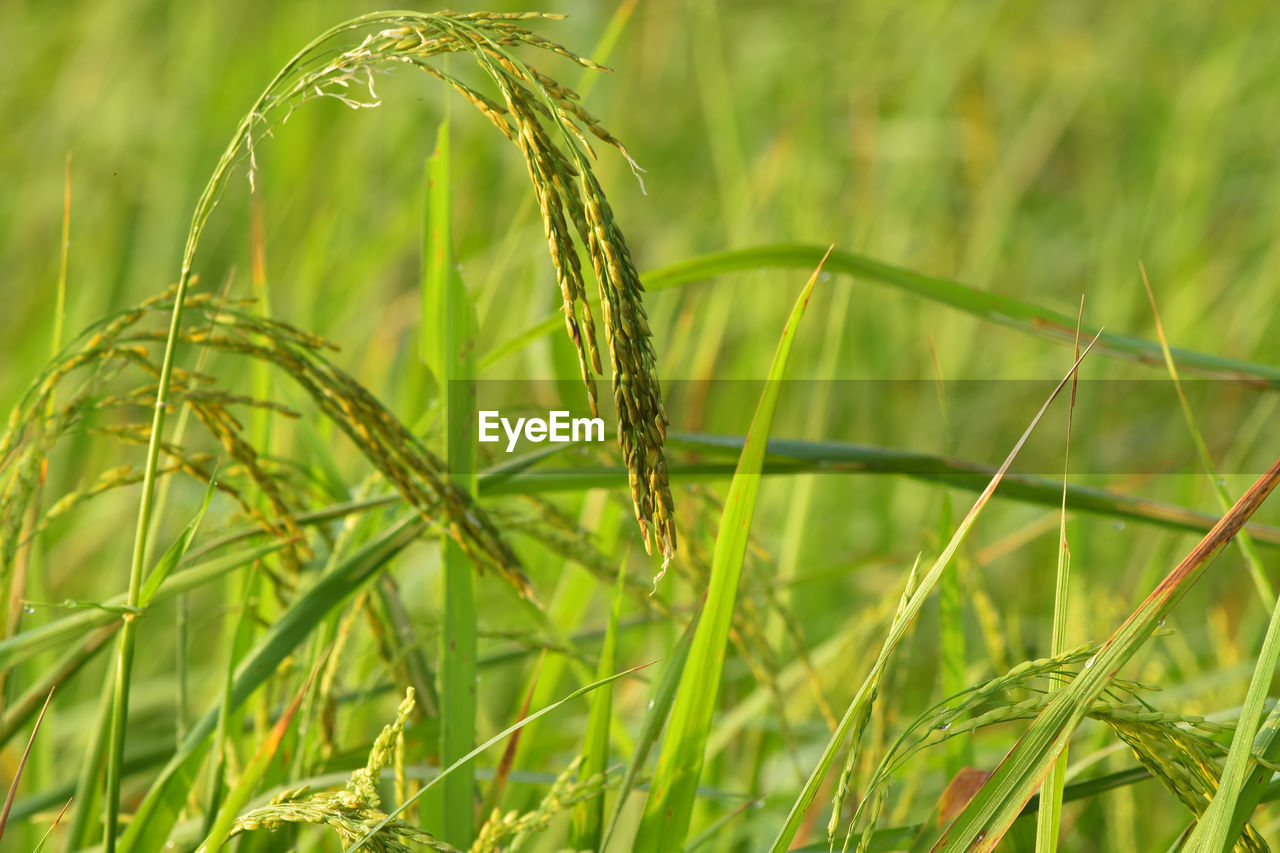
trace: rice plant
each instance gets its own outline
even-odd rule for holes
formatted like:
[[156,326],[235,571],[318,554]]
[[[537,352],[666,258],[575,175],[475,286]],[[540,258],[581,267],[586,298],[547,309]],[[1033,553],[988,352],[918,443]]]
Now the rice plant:
[[[19,7],[0,38],[15,68],[4,93],[10,158],[57,179],[9,178],[0,205],[7,282],[0,420],[0,836],[6,850],[193,851],[1060,850],[1267,851],[1279,841],[1274,567],[1279,538],[1274,295],[1276,166],[1265,120],[1280,56],[1268,48],[1275,13],[1246,6],[1213,14],[1143,1],[1086,22],[1077,9],[1020,11],[947,0],[907,15],[886,3],[796,6],[628,0],[549,15],[517,1],[496,10],[356,12],[342,0],[259,9],[237,1],[187,10]],[[604,425],[604,439],[554,437],[556,419]],[[504,416],[506,439],[483,441],[484,413]]]

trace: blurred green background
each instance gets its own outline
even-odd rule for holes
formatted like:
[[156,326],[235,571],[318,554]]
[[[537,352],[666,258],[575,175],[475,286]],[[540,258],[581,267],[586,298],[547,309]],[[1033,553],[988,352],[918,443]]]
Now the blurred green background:
[[[1280,112],[1280,12],[1268,3],[887,3],[639,0],[614,44],[599,44],[620,3],[457,3],[456,8],[569,12],[568,20],[532,23],[539,32],[616,70],[599,76],[562,61],[544,69],[586,92],[584,101],[644,167],[644,192],[622,158],[602,147],[598,171],[642,272],[706,252],[773,243],[829,245],[1074,314],[1083,293],[1088,322],[1153,339],[1154,324],[1137,269],[1145,263],[1172,344],[1265,364],[1280,364]],[[192,206],[239,119],[281,63],[329,24],[379,7],[365,2],[7,3],[0,13],[0,51],[9,70],[0,91],[0,410],[7,411],[48,357],[57,276],[65,158],[73,157],[67,332],[159,291],[175,279]],[[560,300],[519,153],[452,92],[409,72],[376,79],[381,108],[354,112],[334,100],[309,103],[258,143],[255,200],[242,171],[220,202],[196,260],[204,286],[250,295],[251,227],[260,214],[273,316],[329,337],[343,348],[335,358],[410,424],[419,417],[430,380],[416,359],[423,169],[447,100],[455,118],[455,231],[462,274],[478,305],[482,353],[555,310]],[[754,530],[775,561],[811,646],[838,635],[866,609],[895,595],[914,554],[938,548],[939,490],[898,478],[818,476],[767,482]],[[936,360],[947,379],[1051,379],[1069,367],[1070,349],[961,315],[882,286],[831,278],[819,284],[788,372],[793,379],[933,379]],[[763,270],[652,294],[647,303],[664,380],[761,379],[803,272]],[[974,673],[1045,652],[1051,611],[1056,513],[1003,502],[985,520],[964,560]],[[1137,677],[1175,686],[1179,711],[1209,713],[1238,705],[1264,618],[1238,554],[1228,553],[1169,622],[1178,631],[1142,657]],[[1071,634],[1076,640],[1104,637],[1195,538],[1084,517],[1071,525],[1075,577]],[[123,589],[134,500],[117,496],[52,531],[44,557],[50,601]],[[1149,822],[1148,814],[1179,814],[1176,802],[1150,784],[1090,803],[1077,849],[1152,849],[1177,828]],[[865,442],[884,429],[877,408],[795,389],[783,399],[776,436]],[[578,370],[560,332],[486,369],[484,379],[571,379]],[[1081,478],[1200,509],[1214,508],[1204,478],[1120,472]],[[1225,461],[1274,453],[1275,403],[1261,394],[1244,406]],[[894,445],[942,453],[949,441],[935,405],[895,422]],[[64,490],[120,460],[85,444],[50,468],[50,479]],[[997,464],[1035,410],[991,410],[990,455],[973,461]],[[551,772],[580,727],[548,723],[526,769]],[[750,411],[677,413],[674,419],[711,432],[743,432]],[[1176,419],[1159,432],[1160,449],[1173,467],[1194,471],[1192,445]],[[932,684],[931,624],[924,624],[898,666]],[[1091,379],[1164,379],[1160,370],[1096,358],[1084,370]],[[489,721],[506,720],[527,670],[516,666],[497,679]],[[736,824],[743,839],[768,834],[780,814],[774,806]],[[939,770],[911,783],[924,804],[946,783]],[[74,762],[35,769],[36,783],[66,781]],[[551,588],[561,566],[534,561],[535,581]],[[670,641],[633,639],[625,663]],[[343,446],[334,451],[351,476],[368,470]],[[795,790],[794,770],[780,761],[776,789]],[[842,709],[850,686],[831,682],[831,704]],[[711,783],[733,788],[734,774],[717,765]],[[715,533],[691,520],[691,543]],[[1078,411],[1077,430],[1106,413]],[[796,716],[822,733],[811,707]],[[62,755],[75,755],[75,735],[65,733]],[[1252,480],[1228,476],[1235,495]],[[866,664],[845,660],[850,681]]]

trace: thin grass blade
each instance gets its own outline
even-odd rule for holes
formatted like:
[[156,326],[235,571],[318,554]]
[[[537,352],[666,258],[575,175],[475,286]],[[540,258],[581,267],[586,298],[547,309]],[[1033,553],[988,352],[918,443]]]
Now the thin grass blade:
[[[1272,679],[1280,663],[1280,608],[1250,536],[1243,529],[1236,538],[1249,567],[1254,584],[1263,603],[1273,609],[1268,627],[1213,801],[1201,817],[1188,840],[1188,849],[1226,852],[1231,850],[1244,827],[1244,821],[1235,821],[1234,816],[1240,809],[1242,795],[1255,768],[1251,756]],[[1167,341],[1154,294],[1144,266],[1140,265],[1143,283],[1153,314],[1159,343],[1197,454],[1210,479],[1222,510],[1227,511],[1231,500],[1217,473],[1184,391]]]
[[[1143,283],[1152,310],[1159,344],[1166,368],[1173,383],[1183,415],[1198,457],[1208,476],[1222,512],[1227,512],[1231,505],[1232,501],[1215,467],[1182,385],[1173,352],[1168,344],[1153,291],[1146,273],[1145,266],[1140,265]],[[1243,529],[1236,540],[1248,564],[1253,582],[1264,607],[1274,609],[1277,599],[1256,551],[1253,541],[1248,532]]]
[[0,839],[2,839],[21,778],[37,734],[45,716],[54,692],[51,688],[44,705],[37,719],[30,738],[16,769],[2,808],[0,812]]
[[238,815],[248,803],[252,794],[265,774],[315,677],[318,669],[314,669],[276,723],[223,801],[209,834],[196,853],[214,853],[226,843]]
[[[956,282],[920,274],[852,253],[835,249],[824,264],[827,271],[893,287],[985,320],[1037,336],[1069,343],[1074,339],[1075,321],[1068,315],[987,290],[981,290]],[[769,268],[811,268],[825,255],[822,247],[799,245],[770,245],[708,254],[648,272],[642,277],[647,291],[654,292],[731,273]],[[1178,365],[1195,373],[1280,390],[1280,368],[1183,349],[1171,350]],[[1156,365],[1163,364],[1159,344],[1132,336],[1107,331],[1097,342],[1102,355]],[[480,362],[485,368],[554,330],[564,321],[555,314],[493,348]],[[1100,331],[1086,326],[1081,329],[1082,335],[1092,337]]]
[[[439,127],[434,154],[428,159],[423,291],[424,320],[422,350],[440,385],[445,404],[446,456],[453,483],[472,496],[476,491],[476,448],[471,429],[476,410],[474,341],[477,327],[475,308],[452,259],[450,120],[446,117]],[[441,713],[440,740],[441,763],[450,763],[473,748],[475,739],[477,619],[472,562],[448,533],[442,536],[442,626],[439,655]],[[470,846],[474,832],[474,768],[467,764],[444,782],[442,840],[461,848]]]
[[190,549],[216,490],[216,476],[211,472],[203,500],[196,514],[183,531],[160,558],[145,581],[139,596],[139,607],[146,608],[174,569],[183,561]]
[[1059,691],[998,766],[985,785],[948,828],[933,849],[937,851],[992,851],[1052,768],[1074,730],[1092,704],[1182,596],[1280,482],[1280,462],[1279,458],[1186,557],[1176,566],[1108,640],[1066,689]]
[[781,853],[789,848],[796,835],[839,751],[851,732],[862,725],[874,699],[874,688],[889,658],[918,614],[960,545],[1004,478],[1007,471],[1053,401],[1060,393],[1092,346],[1092,341],[1050,395],[960,524],[947,545],[896,616],[876,661],[842,718],[839,725],[793,805],[771,848],[774,853]]
[[222,683],[221,701],[213,743],[214,749],[211,768],[206,775],[205,820],[205,831],[211,833],[216,816],[220,813],[228,753],[233,750],[233,739],[228,738],[228,731],[233,728],[232,690],[239,650],[246,649],[251,640],[253,600],[257,570],[255,565],[250,567],[245,577],[236,618],[232,624]]
[[1240,792],[1237,796],[1228,838],[1238,838],[1260,803],[1280,796],[1280,787],[1271,781],[1274,775],[1270,766],[1275,764],[1280,757],[1280,707],[1274,707],[1253,741],[1253,752],[1269,763],[1268,765],[1252,764]]
[[729,635],[770,430],[791,348],[810,296],[823,267],[820,261],[799,295],[781,337],[730,487],[716,542],[706,600],[676,697],[635,847],[640,852],[677,850],[685,844],[724,663],[725,646]]
[[0,748],[42,707],[42,700],[51,690],[72,678],[102,649],[117,630],[117,626],[112,624],[91,632],[77,645],[56,662],[47,673],[8,706],[0,717]]
[[441,773],[426,783],[421,790],[401,804],[381,821],[372,827],[353,844],[345,849],[343,853],[354,853],[374,837],[388,823],[400,815],[407,808],[432,789],[434,785],[454,772],[459,767],[469,762],[495,744],[500,742],[534,721],[552,712],[564,704],[620,679],[644,669],[652,664],[647,663],[612,675],[605,679],[591,683],[574,691],[563,698],[527,716],[493,736],[441,771]]
[[[11,667],[44,651],[57,648],[87,634],[94,629],[120,621],[127,605],[127,596],[119,595],[107,600],[100,607],[80,608],[72,615],[21,633],[0,642],[0,669]],[[171,576],[154,594],[151,603],[156,604],[196,588],[254,561],[280,550],[284,545],[279,542],[272,543],[204,561]]]
[[[612,686],[607,684],[593,695],[578,778],[585,780],[604,775],[608,767],[610,726],[612,719]],[[575,811],[569,837],[570,849],[599,851],[603,834],[604,792],[602,788],[599,794],[578,805]],[[612,606],[601,651],[596,677],[597,682],[616,669],[618,630],[626,588],[625,560],[620,567]]]
[[[945,573],[939,581],[939,664],[943,695],[954,695],[968,687],[965,624],[965,597],[960,572]],[[947,776],[951,778],[973,763],[973,746],[968,738],[951,738],[944,743],[944,760]],[[936,378],[941,427],[944,438],[944,453],[950,456],[950,423],[943,374],[934,339],[930,336],[929,345]],[[946,541],[954,527],[954,509],[950,490],[942,488],[939,518],[939,542]]]
[[[513,734],[505,747],[494,773],[493,781],[480,811],[481,816],[492,814],[495,809],[500,808],[504,791],[514,765],[521,738],[525,733],[523,729]],[[523,720],[529,713],[546,658],[546,648],[541,651],[534,669],[534,673],[520,709],[517,720]]]
[[608,849],[610,840],[629,795],[634,789],[650,752],[656,743],[670,712],[686,664],[698,621],[696,614],[682,634],[668,657],[662,678],[655,690],[637,737],[635,751],[619,786],[617,797],[601,849]]
[[63,806],[42,837],[33,851],[33,853],[41,853],[51,836],[53,832],[60,824],[66,812],[71,806],[72,800],[69,799]]
[[[350,555],[305,593],[298,597],[271,628],[265,632],[239,666],[231,693],[231,706],[236,709],[275,672],[280,663],[310,635],[320,620],[353,596],[395,556],[424,532],[425,525],[417,511],[402,516],[372,540]],[[163,848],[194,784],[201,764],[209,748],[221,709],[221,702],[208,710],[191,728],[182,745],[155,779],[120,841],[120,853],[149,853]]]
[[[1062,504],[1059,515],[1059,546],[1057,552],[1055,592],[1050,647],[1050,654],[1055,657],[1067,650],[1066,630],[1070,572],[1070,553],[1067,536],[1067,483],[1069,472],[1069,458],[1072,423],[1076,399],[1077,374],[1073,374],[1071,395],[1068,406],[1064,459]],[[1062,809],[1062,799],[1068,762],[1067,752],[1065,748],[1055,765],[1050,778],[1041,791],[1041,807],[1037,813],[1036,853],[1057,853]],[[1079,358],[1079,330],[1083,314],[1084,301],[1082,296],[1077,325],[1077,337],[1074,357]]]

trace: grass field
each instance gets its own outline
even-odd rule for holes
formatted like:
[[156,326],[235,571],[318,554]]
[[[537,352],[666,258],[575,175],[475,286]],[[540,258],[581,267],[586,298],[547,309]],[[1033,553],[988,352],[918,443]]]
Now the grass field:
[[[386,13],[352,2],[11,4],[0,16],[9,83],[0,90],[0,365],[0,677],[0,849],[53,851],[761,850],[1260,851],[1280,843],[1280,712],[1271,696],[1280,654],[1276,427],[1280,386],[1280,124],[1273,119],[1280,60],[1280,14],[1266,4],[877,3],[632,0],[574,4],[460,3],[459,13]],[[481,441],[481,415],[592,418],[604,420],[604,442]]]

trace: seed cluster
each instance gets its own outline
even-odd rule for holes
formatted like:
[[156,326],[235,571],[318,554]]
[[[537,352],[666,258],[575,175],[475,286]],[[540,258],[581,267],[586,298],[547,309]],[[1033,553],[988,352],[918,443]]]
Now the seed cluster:
[[601,773],[580,781],[576,777],[581,760],[579,756],[557,778],[544,798],[532,811],[521,813],[513,810],[504,814],[496,808],[479,831],[470,853],[499,853],[503,851],[521,849],[524,843],[537,833],[547,828],[555,818],[582,802],[602,795],[605,780]]
[[[180,331],[180,341],[274,365],[296,382],[426,520],[441,523],[477,566],[493,566],[525,597],[533,594],[517,557],[476,500],[451,483],[444,463],[357,381],[328,362],[323,353],[335,347],[327,341],[282,322],[257,316],[244,303],[218,299],[209,294],[192,294],[185,307],[198,320]],[[141,326],[142,320],[172,311],[172,292],[128,312],[77,340],[37,378],[0,437],[0,567],[8,566],[23,539],[16,525],[35,496],[47,450],[74,427],[101,412],[148,410],[157,404],[159,370],[146,345],[163,341],[166,330]],[[167,405],[185,404],[236,464],[218,472],[217,488],[235,501],[266,533],[285,541],[281,553],[286,569],[292,572],[309,553],[297,522],[286,469],[263,458],[246,438],[232,407],[264,408],[290,417],[295,414],[279,404],[217,389],[215,377],[176,368],[169,387]],[[101,474],[95,481],[59,497],[34,531],[99,494],[140,481],[142,474],[130,466],[121,466]],[[207,483],[214,473],[212,457],[167,440],[161,445],[162,473],[181,471]],[[92,426],[89,430],[131,445],[145,444],[151,435],[148,424],[134,423]],[[151,381],[124,393],[108,393],[107,386],[126,368],[138,370]],[[82,369],[90,371],[85,383],[44,417],[59,385]],[[245,479],[266,499],[270,518],[233,484]]]
[[[366,765],[354,771],[344,790],[313,793],[307,788],[291,789],[278,794],[268,805],[250,811],[238,818],[232,831],[232,836],[255,830],[277,830],[296,824],[325,824],[336,832],[345,847],[355,843],[385,819],[377,789],[382,772],[403,750],[403,730],[414,705],[414,690],[409,688],[405,699],[399,707],[395,721],[384,728],[372,746]],[[458,853],[457,849],[435,839],[431,834],[397,818],[389,821],[368,840],[361,849],[381,853],[413,853],[424,848],[442,853]]]
[[[876,800],[884,795],[894,774],[916,753],[954,737],[969,736],[991,726],[1037,718],[1054,696],[1041,686],[1045,680],[1067,680],[1097,657],[1098,644],[1085,644],[1054,657],[1022,662],[1002,674],[973,687],[922,714],[899,736],[862,788],[867,796],[848,826],[849,836],[861,824],[863,842],[871,838],[879,816]],[[1201,716],[1157,711],[1137,695],[1150,686],[1116,678],[1108,694],[1093,703],[1087,715],[1109,726],[1132,750],[1138,761],[1194,814],[1202,813],[1216,790],[1220,773],[1218,759],[1226,750],[1213,736],[1234,730],[1234,725],[1215,722]],[[1238,850],[1259,851],[1267,849],[1253,827],[1246,827],[1236,846]],[[834,838],[836,823],[834,818],[828,830]],[[1012,698],[1009,693],[1022,693],[1026,698]]]
[[[547,51],[594,70],[607,70],[520,26],[522,20],[547,16],[530,13],[492,14],[423,13],[367,16],[358,25],[377,29],[354,48],[337,55],[313,52],[325,62],[299,61],[264,100],[264,106],[292,108],[309,97],[334,96],[355,107],[376,106],[373,72],[394,63],[408,64],[453,87],[517,147],[525,160],[544,226],[551,263],[561,292],[567,332],[575,347],[593,416],[599,416],[594,377],[604,372],[595,322],[578,252],[584,247],[596,279],[612,378],[612,393],[619,419],[619,445],[627,470],[634,509],[648,550],[655,544],[666,562],[677,548],[673,503],[663,449],[668,419],[663,405],[649,327],[642,300],[643,288],[626,242],[590,163],[595,156],[590,137],[616,148],[639,173],[626,148],[580,105],[578,95],[515,57],[508,49],[522,46]],[[499,96],[493,99],[427,60],[451,53],[467,53],[493,83]],[[244,133],[252,157],[252,120]],[[367,101],[353,95],[361,85],[368,88]]]

